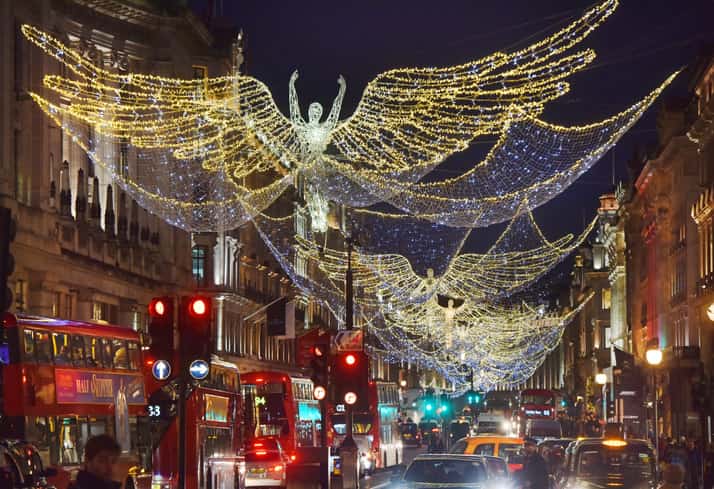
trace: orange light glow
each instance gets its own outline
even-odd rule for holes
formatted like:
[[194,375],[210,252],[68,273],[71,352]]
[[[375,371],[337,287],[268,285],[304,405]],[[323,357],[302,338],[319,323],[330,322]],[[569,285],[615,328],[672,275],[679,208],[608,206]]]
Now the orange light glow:
[[613,447],[622,447],[627,446],[627,442],[623,440],[615,439],[609,439],[603,441],[602,444],[606,446]]

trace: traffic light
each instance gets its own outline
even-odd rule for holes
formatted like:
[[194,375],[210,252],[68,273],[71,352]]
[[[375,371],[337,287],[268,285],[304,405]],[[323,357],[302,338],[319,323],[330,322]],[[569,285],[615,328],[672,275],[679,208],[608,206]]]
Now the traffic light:
[[174,355],[174,298],[165,296],[152,299],[148,306],[149,318],[149,333],[151,340],[147,362],[151,364],[146,366],[151,366],[157,361],[162,360],[172,363]]
[[211,328],[212,312],[211,298],[197,295],[195,296],[183,296],[180,301],[179,322],[180,350],[184,364],[188,366],[195,360],[203,360],[209,363],[212,340]]
[[14,270],[14,258],[10,250],[10,243],[14,240],[16,232],[16,224],[12,217],[10,209],[4,207],[0,207],[0,313],[8,310],[12,306],[13,295],[11,290],[8,285],[8,279]]
[[607,411],[606,416],[607,419],[612,419],[616,417],[616,407],[615,400],[613,399],[608,398],[606,404]]
[[452,413],[451,404],[451,400],[447,394],[442,394],[440,397],[438,412],[442,418],[450,418]]
[[[319,387],[326,389],[328,385],[328,356],[329,350],[327,344],[315,344],[312,349],[312,355],[310,365],[312,372],[311,379],[316,390]],[[315,391],[313,392],[322,395],[323,391]]]
[[466,396],[467,404],[472,405],[480,405],[483,400],[481,393],[472,390],[468,390],[470,391],[467,391]]
[[334,356],[332,364],[332,378],[330,384],[332,388],[332,398],[335,404],[342,404],[347,402],[346,396],[351,400],[352,396],[348,396],[349,392],[355,394],[356,398],[353,407],[356,411],[369,411],[368,389],[369,377],[369,357],[363,352],[343,352]]

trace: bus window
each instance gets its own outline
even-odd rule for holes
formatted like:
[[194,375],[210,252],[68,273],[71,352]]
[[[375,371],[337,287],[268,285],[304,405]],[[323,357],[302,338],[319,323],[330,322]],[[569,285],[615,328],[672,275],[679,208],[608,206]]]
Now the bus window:
[[60,449],[59,454],[59,461],[60,465],[79,464],[79,456],[82,447],[78,446],[80,441],[76,418],[72,417],[65,417],[58,420]]
[[55,365],[71,365],[71,353],[68,335],[61,333],[53,333],[52,337],[54,360]]
[[71,338],[71,352],[72,362],[73,366],[78,367],[84,367],[85,365],[84,340],[82,336],[78,335],[73,335]]
[[38,363],[48,364],[52,363],[52,357],[50,340],[49,333],[42,331],[34,331],[34,340],[36,352],[36,358]]
[[112,342],[112,347],[114,355],[113,358],[113,368],[118,369],[128,369],[128,355],[126,343],[124,340],[114,339]]
[[86,336],[84,338],[85,345],[86,359],[86,365],[91,368],[102,367],[101,350],[101,346],[100,339],[96,337]]
[[127,341],[128,348],[128,352],[129,368],[132,370],[139,370],[140,359],[139,346],[137,342]]
[[30,363],[30,362],[35,363],[35,355],[34,334],[33,330],[27,329],[23,333],[23,361]]
[[102,366],[109,369],[113,368],[113,355],[111,341],[105,338],[101,338],[102,362]]

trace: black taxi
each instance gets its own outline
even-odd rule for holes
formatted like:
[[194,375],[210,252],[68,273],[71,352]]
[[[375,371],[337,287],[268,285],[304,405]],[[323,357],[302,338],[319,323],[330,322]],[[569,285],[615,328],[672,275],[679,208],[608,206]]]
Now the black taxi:
[[560,486],[567,489],[655,489],[657,480],[655,454],[654,449],[649,441],[638,439],[608,438],[588,438],[575,441],[568,448],[567,466],[563,472]]

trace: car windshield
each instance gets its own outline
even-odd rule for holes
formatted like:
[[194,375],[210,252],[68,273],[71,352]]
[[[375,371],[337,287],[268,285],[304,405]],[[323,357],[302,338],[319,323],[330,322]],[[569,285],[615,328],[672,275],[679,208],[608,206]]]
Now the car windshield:
[[585,478],[605,478],[610,477],[614,474],[623,476],[630,479],[649,480],[653,477],[654,461],[654,454],[649,448],[642,446],[629,446],[618,448],[613,448],[593,446],[583,447],[578,456],[578,476]]
[[485,480],[485,469],[480,461],[456,460],[437,459],[435,460],[415,460],[409,467],[404,476],[404,480],[408,482],[424,483],[461,484],[479,483]]

